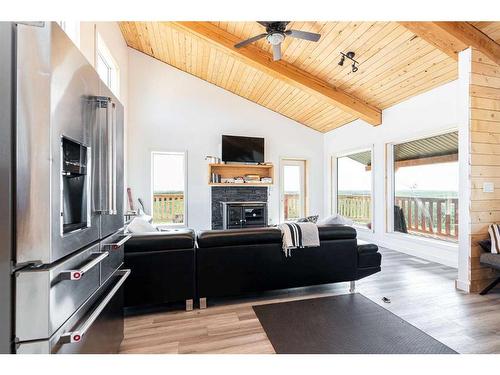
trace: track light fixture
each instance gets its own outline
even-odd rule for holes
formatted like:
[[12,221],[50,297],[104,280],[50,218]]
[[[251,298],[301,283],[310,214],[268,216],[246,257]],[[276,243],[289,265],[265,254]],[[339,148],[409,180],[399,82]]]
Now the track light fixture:
[[353,62],[351,66],[352,70],[353,73],[357,72],[359,68],[355,65],[357,64],[359,65],[359,63],[355,60],[354,59],[355,53],[351,51],[350,51],[346,53],[340,52],[340,56],[341,54],[340,60],[338,64],[339,66],[343,66],[346,58],[352,61]]
[[338,64],[339,66],[343,66],[345,59],[344,53],[343,55],[341,52],[342,55],[340,60]]

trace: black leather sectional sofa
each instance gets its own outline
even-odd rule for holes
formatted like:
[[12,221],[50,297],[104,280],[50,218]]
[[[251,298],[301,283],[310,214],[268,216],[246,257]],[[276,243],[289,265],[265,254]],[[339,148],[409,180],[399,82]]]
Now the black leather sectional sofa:
[[157,304],[185,300],[187,309],[192,308],[192,301],[195,297],[200,299],[200,308],[206,307],[206,299],[214,297],[235,296],[256,292],[339,282],[355,281],[380,271],[381,257],[376,244],[357,245],[355,228],[339,225],[318,226],[321,247],[292,250],[292,257],[285,257],[282,248],[281,231],[276,228],[240,229],[230,230],[213,230],[200,232],[195,240],[195,233],[190,230],[183,230],[133,236],[125,245],[125,266],[133,270],[125,290],[125,303],[127,307]]

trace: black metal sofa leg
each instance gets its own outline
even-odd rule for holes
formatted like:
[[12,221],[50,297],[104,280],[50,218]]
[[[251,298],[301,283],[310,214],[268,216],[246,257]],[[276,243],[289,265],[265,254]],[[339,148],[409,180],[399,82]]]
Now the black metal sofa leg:
[[480,295],[484,295],[486,294],[498,284],[500,283],[500,277],[499,277],[490,284],[484,289],[480,292]]

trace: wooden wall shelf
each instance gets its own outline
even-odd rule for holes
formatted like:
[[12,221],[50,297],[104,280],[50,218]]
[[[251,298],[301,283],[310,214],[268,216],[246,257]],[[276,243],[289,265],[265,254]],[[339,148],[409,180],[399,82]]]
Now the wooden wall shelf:
[[[274,166],[270,164],[253,165],[251,164],[247,165],[243,164],[209,164],[208,182],[210,186],[272,186],[274,183]],[[214,173],[219,175],[223,178],[227,178],[244,177],[249,174],[258,175],[262,178],[272,178],[273,183],[254,183],[250,182],[242,183],[233,183],[211,182],[211,177]]]

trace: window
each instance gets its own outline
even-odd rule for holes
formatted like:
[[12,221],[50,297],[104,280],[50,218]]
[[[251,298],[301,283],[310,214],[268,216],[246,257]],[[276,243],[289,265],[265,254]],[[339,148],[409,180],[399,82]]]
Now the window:
[[119,69],[117,64],[106,45],[99,34],[97,34],[96,51],[96,69],[100,77],[104,82],[117,97],[119,97]]
[[182,152],[152,152],[152,214],[154,223],[158,224],[181,225],[186,225],[187,222],[186,217],[186,154]]
[[336,188],[337,186],[336,203],[337,213],[354,221],[355,225],[372,228],[372,155],[371,150],[365,150],[336,158]]
[[440,135],[398,144],[392,145],[393,163],[393,201],[394,205],[393,226],[394,231],[443,240],[456,242],[458,238],[458,181],[459,177],[458,158],[458,132],[453,132]]
[[75,45],[78,47],[80,46],[80,22],[76,21],[57,21],[58,25],[62,28]]
[[287,159],[283,159],[281,163],[281,192],[282,212],[281,217],[282,221],[292,221],[302,217],[306,216],[306,160]]

